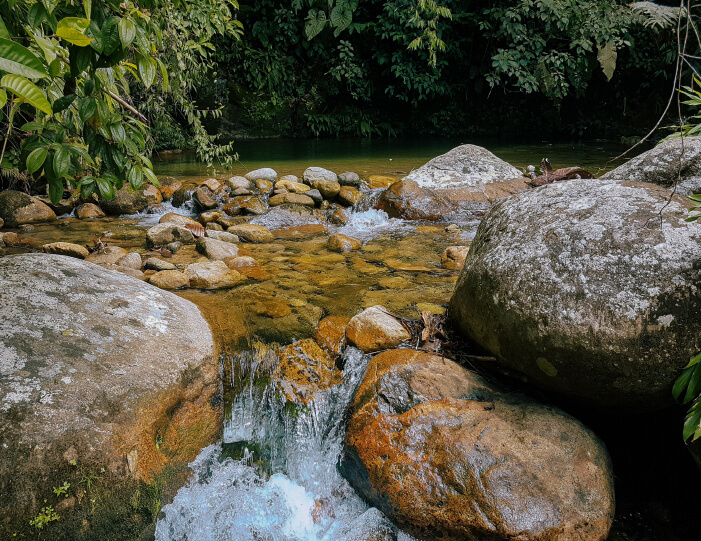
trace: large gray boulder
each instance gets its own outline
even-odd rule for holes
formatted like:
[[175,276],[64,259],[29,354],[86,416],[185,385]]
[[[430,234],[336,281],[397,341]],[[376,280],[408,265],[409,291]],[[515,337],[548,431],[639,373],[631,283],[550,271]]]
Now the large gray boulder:
[[624,164],[602,176],[601,179],[619,179],[653,183],[672,189],[676,185],[676,193],[683,195],[689,195],[701,193],[701,137],[687,137],[662,142],[654,148],[632,159]]
[[532,382],[546,389],[570,395],[600,406],[613,405],[651,409],[671,404],[671,386],[690,357],[701,348],[701,223],[686,223],[688,202],[664,188],[647,183],[589,180],[570,180],[520,194],[495,206],[481,224],[472,243],[450,305],[450,314],[461,332],[492,353],[502,365],[525,373]]
[[528,188],[522,173],[515,167],[500,159],[485,148],[469,144],[457,147],[446,153],[431,160],[402,179],[416,181],[420,187],[436,190],[443,196],[471,207],[487,207],[495,201]]
[[[0,257],[0,434],[0,486],[4,495],[0,504],[0,539],[10,539],[15,531],[28,538],[38,534],[28,523],[45,507],[59,504],[52,488],[69,482],[72,504],[59,511],[60,521],[43,529],[42,539],[100,538],[99,533],[91,534],[92,520],[124,520],[124,538],[136,538],[134,518],[148,502],[139,496],[140,483],[149,483],[166,471],[177,472],[217,435],[221,417],[221,393],[216,352],[210,330],[195,304],[133,278],[69,257],[41,253]],[[184,479],[172,475],[165,483],[184,483]],[[93,488],[85,487],[87,473],[91,471]],[[80,490],[93,490],[87,497],[79,498]]]
[[399,527],[418,538],[443,540],[600,541],[607,537],[614,513],[613,478],[608,454],[602,442],[586,427],[560,410],[520,395],[504,393],[486,380],[443,357],[409,349],[383,351],[370,361],[350,407],[345,450],[339,469],[363,498],[386,514]]
[[0,219],[4,220],[4,225],[8,227],[16,227],[20,225],[27,224],[52,221],[56,219],[56,215],[53,210],[37,198],[28,195],[22,192],[11,190],[0,191]]

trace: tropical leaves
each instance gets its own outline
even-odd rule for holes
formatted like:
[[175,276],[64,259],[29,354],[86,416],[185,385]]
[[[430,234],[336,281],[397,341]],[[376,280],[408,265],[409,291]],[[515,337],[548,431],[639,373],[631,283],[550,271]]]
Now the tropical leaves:
[[630,5],[631,10],[638,15],[639,19],[645,27],[662,30],[676,26],[678,21],[681,16],[686,14],[686,10],[679,7],[675,7],[662,5],[652,2],[645,1],[643,2],[635,2]]
[[683,429],[683,438],[685,442],[691,438],[693,442],[701,436],[701,353],[692,357],[682,373],[676,381],[673,388],[673,395],[676,400],[680,401],[684,404],[692,402],[686,416]]

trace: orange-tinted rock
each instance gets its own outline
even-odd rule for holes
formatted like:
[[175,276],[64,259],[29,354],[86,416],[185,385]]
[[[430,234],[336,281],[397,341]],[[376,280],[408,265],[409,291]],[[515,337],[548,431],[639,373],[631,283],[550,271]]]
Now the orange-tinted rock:
[[56,219],[56,215],[54,211],[37,198],[28,195],[22,192],[10,190],[0,191],[0,218],[2,218],[7,226],[14,227],[25,224],[45,222],[51,221]]
[[347,206],[353,206],[360,202],[363,198],[363,194],[357,189],[353,187],[349,186],[342,186],[338,194],[337,199],[342,205]]
[[345,329],[351,318],[338,316],[329,316],[319,322],[315,330],[315,339],[318,344],[331,354],[339,356],[343,348],[346,344]]
[[172,198],[175,193],[179,190],[181,186],[181,182],[174,182],[167,184],[162,183],[161,181],[159,189],[161,193],[163,201],[166,201]]
[[336,368],[334,359],[312,339],[305,339],[284,347],[277,351],[279,363],[273,376],[278,382],[286,399],[297,404],[307,404],[317,392],[328,389],[342,382],[342,372]]
[[417,182],[411,180],[395,182],[381,195],[376,204],[376,208],[385,211],[390,217],[414,220],[430,220],[434,221],[442,219],[445,215],[455,210],[448,201],[431,190],[419,186]]
[[451,246],[445,249],[441,257],[441,263],[444,268],[452,270],[459,270],[463,268],[465,260],[469,251],[469,246]]
[[79,219],[83,219],[104,217],[105,215],[101,208],[93,203],[85,203],[80,205],[75,209],[76,215]]
[[342,253],[357,250],[362,246],[362,243],[357,239],[338,233],[330,236],[327,242],[327,246],[329,250]]
[[403,325],[382,306],[373,306],[356,315],[351,319],[346,328],[346,334],[348,342],[365,352],[379,351],[385,349],[396,347],[404,341],[409,339],[410,335]]
[[462,540],[471,539],[541,541],[597,541],[606,539],[614,513],[613,481],[610,461],[603,444],[581,423],[554,407],[543,405],[523,396],[503,394],[483,378],[442,357],[407,349],[385,351],[371,360],[353,401],[340,471],[367,501],[385,513],[398,527],[421,539]]
[[389,186],[397,181],[397,178],[381,175],[370,175],[367,180],[368,187],[372,189],[383,188],[389,187]]

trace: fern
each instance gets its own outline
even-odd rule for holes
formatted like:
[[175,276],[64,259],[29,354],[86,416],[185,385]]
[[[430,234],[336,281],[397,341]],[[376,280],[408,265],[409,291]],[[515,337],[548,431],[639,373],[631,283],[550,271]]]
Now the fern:
[[679,18],[686,15],[686,11],[679,7],[674,7],[657,4],[653,2],[646,1],[642,2],[633,2],[630,6],[634,13],[638,15],[641,23],[646,27],[658,30],[662,30],[672,28],[676,26]]

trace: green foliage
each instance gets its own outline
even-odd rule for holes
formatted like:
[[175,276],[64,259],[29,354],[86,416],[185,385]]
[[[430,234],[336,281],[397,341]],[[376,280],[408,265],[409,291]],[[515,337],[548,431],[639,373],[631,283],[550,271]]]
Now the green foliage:
[[62,486],[52,488],[55,495],[61,497],[59,496],[64,495],[64,497],[68,497],[68,491],[70,488],[71,484],[67,482],[64,482]]
[[701,437],[701,352],[692,358],[676,381],[673,388],[673,395],[675,399],[685,404],[691,403],[685,419],[683,430],[683,437],[684,441],[690,440],[694,441]]
[[[112,0],[74,2],[69,0],[10,0],[0,5],[0,104],[7,112],[0,127],[5,134],[0,160],[3,164],[5,152],[18,154],[18,168],[48,184],[49,195],[54,202],[61,198],[65,187],[77,189],[86,197],[95,192],[108,199],[127,182],[136,190],[146,181],[157,182],[148,155],[153,145],[147,115],[161,121],[173,114],[155,105],[167,103],[179,107],[185,119],[193,128],[195,141],[203,159],[232,159],[231,146],[218,146],[202,127],[201,118],[217,112],[201,111],[193,105],[189,93],[196,85],[203,83],[210,65],[206,63],[213,48],[211,41],[218,34],[236,35],[240,27],[229,11],[237,5],[231,0],[147,0],[140,2]],[[135,89],[148,93],[149,98],[133,102],[130,97]]]
[[44,528],[47,524],[54,521],[58,521],[60,517],[54,510],[52,506],[48,506],[43,508],[40,512],[34,519],[30,520],[30,525],[40,530]]

